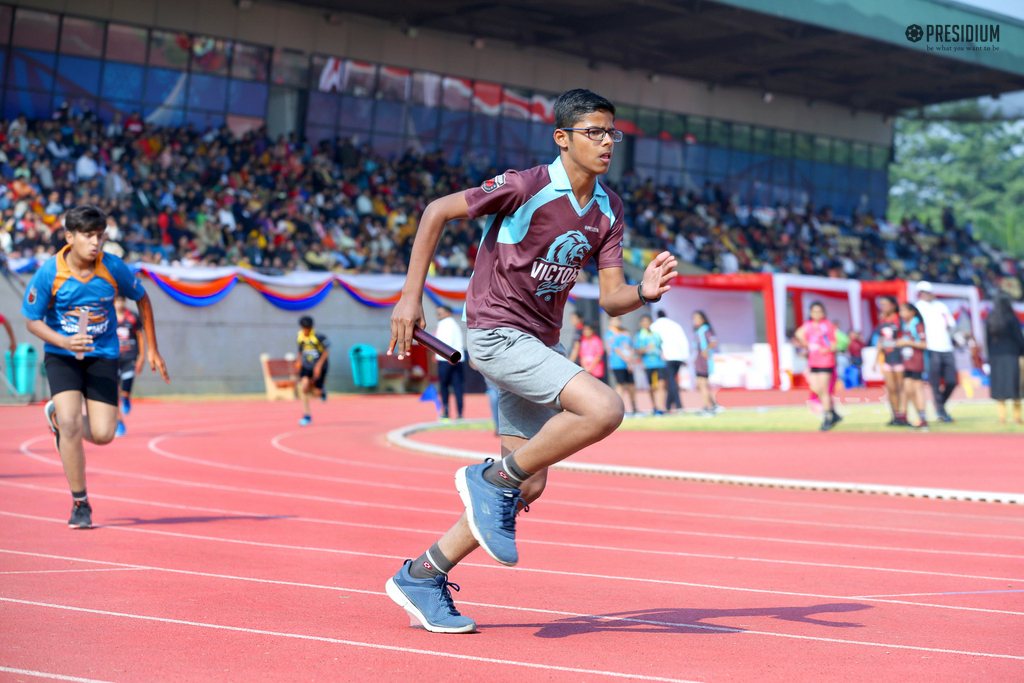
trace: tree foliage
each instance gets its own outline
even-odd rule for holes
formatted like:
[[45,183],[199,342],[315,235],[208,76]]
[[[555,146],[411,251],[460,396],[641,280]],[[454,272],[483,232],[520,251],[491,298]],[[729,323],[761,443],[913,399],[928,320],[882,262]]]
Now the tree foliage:
[[896,120],[895,163],[890,166],[889,220],[898,222],[905,216],[915,215],[922,221],[929,220],[938,227],[943,207],[952,206],[958,223],[971,220],[979,237],[1018,256],[1024,255],[1024,121],[968,122],[949,120],[960,117],[971,118],[978,104],[971,102],[929,108],[921,115],[900,118]]

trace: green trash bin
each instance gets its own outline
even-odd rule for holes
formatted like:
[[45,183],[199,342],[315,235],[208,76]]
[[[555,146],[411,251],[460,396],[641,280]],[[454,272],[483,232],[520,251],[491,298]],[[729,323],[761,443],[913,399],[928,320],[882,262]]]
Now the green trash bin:
[[378,385],[378,367],[377,352],[374,347],[364,344],[359,344],[352,347],[349,352],[352,369],[353,380],[356,387],[371,388]]
[[14,391],[20,395],[29,395],[34,393],[36,381],[37,363],[37,351],[31,344],[23,343],[18,345],[12,357],[10,350],[5,353],[5,365],[7,378],[9,385],[14,387]]

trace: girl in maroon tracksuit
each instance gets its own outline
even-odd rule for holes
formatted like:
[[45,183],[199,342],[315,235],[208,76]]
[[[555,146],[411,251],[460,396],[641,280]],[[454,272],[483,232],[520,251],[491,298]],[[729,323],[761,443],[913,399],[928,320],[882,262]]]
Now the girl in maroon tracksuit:
[[925,329],[922,318],[918,310],[912,303],[902,303],[899,308],[901,322],[900,333],[895,345],[900,351],[904,365],[903,382],[903,398],[902,413],[906,415],[906,403],[912,401],[917,411],[920,420],[919,429],[927,429],[922,374],[924,370],[924,355],[926,347]]

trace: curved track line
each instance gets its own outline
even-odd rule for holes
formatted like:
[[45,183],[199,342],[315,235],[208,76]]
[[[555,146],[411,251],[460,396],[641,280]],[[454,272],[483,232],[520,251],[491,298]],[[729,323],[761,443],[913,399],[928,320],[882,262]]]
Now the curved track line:
[[[518,539],[517,543],[619,552],[679,557],[801,566],[882,572],[1006,582],[1024,582],[1024,578],[999,577],[908,569],[763,558],[678,551],[669,551],[530,539]],[[232,515],[241,518],[262,518],[288,521],[312,523],[387,531],[436,535],[442,534],[444,530],[413,528],[295,516],[266,516],[261,513],[223,509],[127,498],[94,493],[93,499],[139,504],[172,509]],[[20,483],[0,481],[1,485],[65,495],[67,491]]]
[[29,676],[54,680],[69,681],[80,683],[109,683],[109,682],[72,676],[36,671],[0,666],[0,672],[16,674],[16,675]]
[[[843,596],[708,584],[661,579],[653,579],[620,575],[604,575],[580,572],[536,568],[516,567],[517,571],[578,578],[582,577],[604,581],[612,580],[626,582],[750,593],[832,600],[845,600],[850,598]],[[132,527],[101,526],[97,528],[187,539],[276,549],[323,553],[400,561],[407,559],[403,556],[314,546],[302,546],[238,539],[234,539]],[[1020,612],[982,608],[914,602],[877,598],[864,598],[868,602],[886,603],[920,607],[1024,616],[1024,612]],[[30,520],[66,524],[63,520],[0,510],[0,515]],[[483,564],[462,561],[459,566],[489,569],[507,569],[497,564]]]
[[[550,468],[573,471],[670,479],[762,487],[855,493],[876,494],[912,497],[1024,504],[1024,494],[974,491],[920,487],[866,484],[717,474],[567,461],[561,461]],[[478,460],[491,456],[485,453],[418,442],[408,438],[410,434],[440,426],[440,422],[416,424],[390,431],[386,437],[389,442],[400,448],[413,451],[456,458]]]
[[[545,614],[566,617],[600,619],[604,623],[623,622],[675,627],[684,627],[711,631],[754,635],[877,647],[895,647],[922,651],[951,653],[1002,658],[1024,659],[1013,655],[966,652],[906,645],[896,646],[884,643],[839,639],[753,630],[744,628],[680,622],[671,622],[613,615],[599,615],[526,607],[464,601],[460,601],[461,605]],[[60,559],[123,566],[127,568],[141,569],[215,578],[299,587],[312,588],[341,592],[380,596],[386,596],[381,592],[332,586],[228,575],[150,566],[134,565],[97,560],[82,560],[78,558],[6,550],[0,549],[0,552],[54,559]]]
[[274,436],[270,442],[272,447],[286,453],[298,456],[332,463],[402,472],[412,472],[430,474],[436,474],[448,476],[451,474],[449,469],[436,469],[407,467],[366,462],[355,460],[334,458],[299,450],[282,445],[280,441],[300,433],[306,434],[308,431],[291,430]]
[[[859,549],[946,555],[957,555],[1014,559],[1024,559],[1024,556],[954,550],[939,550],[927,548],[905,548],[795,539],[785,539],[761,536],[753,536],[653,528],[541,519],[533,519],[532,523],[615,530],[739,540]],[[195,482],[98,468],[92,468],[95,472],[185,486],[286,498],[413,512],[421,514],[425,513],[451,515],[460,513],[458,509],[440,510],[420,507],[358,501],[305,494],[297,494]],[[60,467],[59,461],[48,460],[27,450],[27,444],[50,438],[41,436],[22,443],[22,452],[37,460]]]

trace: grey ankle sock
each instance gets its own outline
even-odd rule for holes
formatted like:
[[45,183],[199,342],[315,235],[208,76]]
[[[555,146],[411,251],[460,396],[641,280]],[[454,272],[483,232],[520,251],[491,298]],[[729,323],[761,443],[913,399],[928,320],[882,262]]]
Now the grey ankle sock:
[[521,484],[531,475],[520,468],[514,459],[514,452],[509,454],[501,460],[490,465],[483,473],[483,478],[490,483],[503,488],[520,488]]
[[433,546],[413,562],[410,568],[410,575],[416,579],[424,579],[433,578],[442,574],[446,575],[456,566],[440,550],[437,542]]

